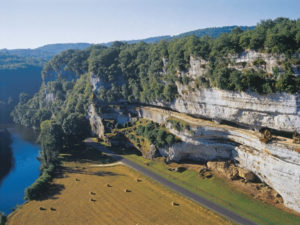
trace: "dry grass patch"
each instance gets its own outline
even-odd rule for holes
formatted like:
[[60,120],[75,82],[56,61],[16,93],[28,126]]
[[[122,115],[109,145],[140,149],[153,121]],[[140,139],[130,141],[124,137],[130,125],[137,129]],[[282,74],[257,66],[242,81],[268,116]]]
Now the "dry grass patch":
[[[40,201],[32,201],[25,204],[18,210],[9,217],[8,225],[78,225],[87,224],[92,225],[107,224],[120,224],[124,225],[129,224],[181,224],[231,224],[230,222],[195,203],[179,195],[157,183],[152,180],[125,166],[119,165],[108,167],[90,167],[90,163],[68,162],[64,164],[64,174],[59,178],[55,178],[53,182],[56,184],[64,185],[64,189],[58,195],[54,195],[51,199]],[[137,177],[141,182],[137,183]],[[130,192],[124,192],[124,190],[130,190]],[[76,178],[80,180],[76,182]],[[40,210],[41,206],[44,210]]]

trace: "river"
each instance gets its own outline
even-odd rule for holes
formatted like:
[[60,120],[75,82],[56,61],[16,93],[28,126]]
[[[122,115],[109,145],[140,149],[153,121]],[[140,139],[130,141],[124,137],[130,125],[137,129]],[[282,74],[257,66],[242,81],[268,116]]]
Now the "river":
[[0,183],[0,211],[4,212],[5,214],[9,214],[16,206],[24,203],[24,190],[34,182],[40,173],[40,164],[37,159],[40,146],[35,143],[36,138],[36,134],[31,129],[19,127],[16,126],[8,128],[9,132],[11,135],[12,142],[10,150],[8,160],[11,160],[11,163],[7,163],[7,165],[10,165],[10,168],[4,168],[4,165],[0,165],[0,171],[5,171],[6,176],[1,178]]

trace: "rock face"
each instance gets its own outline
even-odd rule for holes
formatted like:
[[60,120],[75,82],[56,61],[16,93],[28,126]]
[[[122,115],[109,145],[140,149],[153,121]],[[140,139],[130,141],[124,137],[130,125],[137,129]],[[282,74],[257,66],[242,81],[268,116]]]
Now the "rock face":
[[188,76],[195,79],[196,78],[200,76],[202,76],[206,74],[209,70],[209,68],[208,61],[202,59],[196,58],[195,58],[191,56],[190,61],[190,68],[187,74],[187,76]]
[[46,72],[42,72],[42,80],[44,84],[47,84],[48,82],[57,80],[60,77],[68,81],[71,81],[80,77],[76,75],[76,73],[66,70],[66,65],[61,65],[59,69],[55,70],[53,70],[53,69]]
[[244,179],[245,179],[245,181],[249,182],[253,182],[257,180],[256,177],[256,176],[253,172],[246,170],[242,168],[238,168],[238,176]]
[[293,95],[284,93],[261,96],[255,93],[247,93],[243,92],[239,93],[210,88],[206,89],[199,89],[192,92],[188,90],[188,87],[177,83],[178,90],[180,95],[170,107],[176,111],[217,120],[224,120],[254,128],[268,127],[273,129],[290,132],[296,132],[300,133],[300,95],[298,94]]
[[151,144],[150,147],[149,151],[143,156],[148,159],[152,159],[156,157],[157,155],[157,150],[155,146],[156,145]]
[[90,122],[91,130],[92,134],[97,136],[101,138],[105,138],[105,128],[101,118],[96,111],[94,105],[91,104],[88,109],[88,118]]
[[[218,121],[224,120],[256,129],[266,127],[282,131],[291,132],[296,132],[300,133],[300,94],[296,94],[278,93],[266,95],[260,95],[256,93],[236,92],[222,90],[215,88],[192,88],[194,85],[194,81],[191,81],[190,85],[184,85],[178,82],[176,83],[179,95],[172,104],[167,104],[160,102],[152,102],[154,106],[160,105],[184,113],[191,114],[195,116],[209,118]],[[264,68],[257,68],[273,74],[273,68],[280,65],[280,63],[286,59],[283,55],[275,55],[263,53],[259,53],[254,51],[247,51],[240,54],[228,56],[228,60],[235,64],[243,62],[253,69],[257,60],[265,61]],[[188,76],[193,80],[206,74],[209,70],[209,63],[202,59],[190,57],[190,70],[186,73],[181,73],[180,76]],[[103,82],[93,74],[90,74],[91,83],[95,92],[101,87],[109,88],[110,84]],[[163,65],[167,63],[166,59],[163,59]],[[296,71],[300,65],[294,65]]]
[[45,101],[46,103],[50,103],[55,101],[55,98],[54,93],[47,93],[45,90]]
[[[189,159],[201,161],[222,160],[233,160],[242,168],[238,172],[239,176],[249,181],[255,179],[254,174],[278,192],[282,197],[286,206],[296,211],[300,212],[300,150],[299,145],[293,144],[292,140],[281,138],[281,141],[271,141],[269,144],[263,143],[259,140],[260,135],[256,132],[224,125],[217,124],[213,122],[193,118],[179,113],[157,108],[145,107],[140,107],[136,109],[140,117],[148,119],[158,123],[164,123],[168,127],[169,131],[180,138],[182,142],[166,148],[159,148],[161,154],[171,161],[179,161],[183,159]],[[171,116],[183,120],[190,124],[191,130],[179,131],[171,128],[166,121]]]
[[[278,93],[266,95],[260,95],[256,93],[235,92],[222,90],[214,88],[193,88],[195,82],[191,81],[190,85],[183,85],[177,82],[177,87],[179,96],[172,104],[168,105],[161,103],[159,105],[171,108],[177,111],[201,117],[210,118],[217,121],[225,120],[257,129],[264,127],[268,127],[277,130],[291,132],[296,132],[300,133],[300,93],[296,94]],[[285,60],[284,55],[278,55],[263,53],[252,51],[246,51],[239,54],[228,56],[229,66],[240,70],[248,69],[263,70],[269,74],[273,74],[273,69],[278,67],[279,73],[284,71],[280,64]],[[185,74],[181,74],[181,76],[189,76],[192,80],[205,75],[209,70],[209,63],[202,59],[190,57],[190,70]],[[295,75],[300,75],[299,71],[300,65],[292,65]]]
[[[234,165],[227,161],[220,161],[222,162],[214,161],[209,161],[211,162],[207,162],[207,168],[211,170],[214,170],[218,172],[224,176],[232,180],[237,179],[238,179],[239,175],[239,173],[238,168]],[[250,171],[247,172],[251,173]]]
[[[148,119],[161,124],[165,124],[169,131],[181,139],[183,141],[172,146],[158,149],[161,155],[165,157],[170,161],[179,161],[185,159],[189,159],[203,162],[216,160],[223,161],[233,160],[237,165],[245,170],[240,169],[236,171],[232,169],[226,173],[232,180],[237,175],[249,181],[255,179],[254,173],[261,180],[278,192],[282,197],[286,206],[296,211],[300,212],[300,146],[292,143],[291,139],[279,138],[283,140],[272,141],[269,143],[262,143],[260,140],[260,134],[253,131],[215,123],[210,121],[194,118],[181,113],[154,107],[142,107],[128,106],[126,109],[128,114],[134,114],[141,118]],[[89,116],[93,132],[101,137],[104,128],[101,119],[96,115],[94,107],[90,105],[89,112]],[[176,130],[166,121],[170,117],[176,118],[184,121],[189,124],[190,130]],[[123,112],[119,114],[126,116]],[[114,116],[116,120],[119,116]]]
[[251,171],[256,174],[259,178],[270,186],[278,192],[282,197],[284,201],[285,206],[294,210],[300,212],[300,152],[291,151],[283,146],[277,144],[270,152],[269,150],[270,148],[261,149],[261,150],[251,148],[247,146],[241,146],[237,148],[234,157],[234,159],[238,161],[241,166]]
[[[242,53],[229,56],[229,57],[235,65],[231,67],[233,67],[240,70],[243,69],[261,69],[268,73],[272,74],[273,72],[273,68],[278,67],[279,67],[279,70],[282,70],[280,65],[285,59],[285,57],[282,53],[282,55],[266,53],[262,53],[251,50],[247,50],[249,51],[242,52]],[[238,66],[244,62],[244,66],[241,68]],[[257,64],[258,60],[262,63]]]
[[[179,95],[170,105],[160,102],[153,102],[152,105],[172,109],[178,112],[152,107],[143,107],[127,106],[127,110],[141,118],[145,118],[161,124],[165,124],[169,131],[180,138],[182,142],[163,148],[158,149],[161,155],[166,157],[168,161],[179,161],[185,159],[189,159],[197,161],[230,160],[234,161],[241,169],[237,171],[231,168],[232,177],[239,176],[249,181],[255,179],[254,174],[278,192],[282,197],[286,206],[300,213],[300,145],[293,144],[291,140],[285,139],[264,143],[260,142],[260,135],[253,131],[215,123],[186,116],[185,114],[192,115],[199,118],[209,118],[215,121],[227,121],[257,130],[261,128],[266,127],[281,131],[300,133],[300,94],[277,93],[263,96],[255,93],[234,92],[210,88],[192,88],[188,85],[177,84]],[[229,60],[234,68],[239,69],[247,68],[262,69],[273,74],[273,68],[279,66],[278,62],[285,59],[280,56],[250,52],[246,52],[239,55],[230,56]],[[191,57],[189,73],[179,75],[187,75],[192,80],[204,75],[209,69],[209,64],[204,60]],[[191,130],[175,130],[166,120],[171,116],[183,120],[190,125]],[[102,122],[97,120],[93,109],[91,108],[88,114],[95,134],[102,135]],[[118,121],[122,115],[123,121],[132,121],[128,113],[116,113],[112,114]],[[103,84],[91,76],[91,81],[95,91]],[[294,71],[297,75],[299,65],[293,65]],[[193,86],[193,80],[189,83]],[[280,73],[282,68],[278,68]]]

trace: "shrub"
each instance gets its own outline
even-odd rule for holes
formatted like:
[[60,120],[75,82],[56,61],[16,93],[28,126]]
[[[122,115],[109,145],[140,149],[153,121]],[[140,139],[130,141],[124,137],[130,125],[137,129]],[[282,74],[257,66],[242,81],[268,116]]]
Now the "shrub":
[[283,73],[277,81],[276,84],[276,88],[280,90],[282,92],[294,93],[300,90],[300,77],[297,77],[289,73],[285,73],[284,75]]
[[257,59],[253,62],[253,65],[258,66],[266,65],[266,63],[263,59],[259,58]]
[[188,124],[184,121],[177,119],[173,118],[169,118],[168,117],[167,122],[170,122],[172,126],[172,128],[176,129],[177,131],[190,130],[190,128],[189,124]]
[[141,125],[140,125],[134,129],[137,135],[142,136],[149,140],[151,144],[153,144],[158,147],[162,147],[167,145],[171,145],[177,141],[173,135],[169,133],[164,129],[157,124],[151,121],[152,122],[148,122],[145,126]]
[[200,77],[198,77],[195,82],[197,86],[197,88],[201,87],[205,88],[209,88],[211,86],[209,80],[202,76]]
[[174,136],[172,135],[168,135],[166,138],[167,145],[172,145],[175,141]]

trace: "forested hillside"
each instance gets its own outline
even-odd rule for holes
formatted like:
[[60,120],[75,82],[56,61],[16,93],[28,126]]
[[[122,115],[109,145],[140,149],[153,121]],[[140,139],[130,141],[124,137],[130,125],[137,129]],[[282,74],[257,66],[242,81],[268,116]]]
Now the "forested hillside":
[[9,115],[13,108],[19,100],[20,93],[27,93],[22,97],[28,96],[28,98],[38,91],[41,85],[41,72],[45,63],[57,54],[68,49],[74,48],[83,49],[91,45],[89,44],[60,44],[48,45],[35,49],[0,50],[0,119],[0,123],[7,123],[12,121]]
[[[204,36],[208,36],[212,38],[216,38],[220,36],[221,34],[226,33],[230,33],[233,29],[237,27],[238,26],[223,26],[225,27],[221,27],[207,28],[199,29],[187,32],[181,33],[180,34],[171,36],[172,35],[154,37],[146,38],[147,39],[135,40],[125,41],[126,43],[131,44],[137,43],[141,41],[143,41],[146,43],[158,43],[159,41],[166,40],[168,41],[174,39],[190,36],[195,36],[200,38]],[[239,27],[242,30],[251,30],[255,28],[255,26],[243,26]],[[112,42],[111,42],[106,45],[109,46],[114,43]]]
[[41,79],[40,75],[43,65],[46,61],[38,59],[26,57],[22,57],[5,54],[0,54],[0,118],[0,123],[5,123],[10,122],[9,114],[19,99],[19,93],[23,92],[27,93],[32,96],[39,88],[41,84]]
[[[28,126],[39,127],[39,123],[46,119],[55,118],[61,123],[71,113],[86,115],[87,106],[91,101],[101,104],[124,101],[146,103],[164,102],[165,103],[171,102],[177,97],[177,89],[176,82],[188,85],[191,81],[190,77],[186,76],[190,66],[191,57],[207,61],[206,66],[207,71],[204,75],[192,81],[195,85],[191,88],[202,88],[215,87],[226,90],[254,92],[265,94],[280,92],[297,93],[300,89],[300,77],[293,73],[292,66],[299,64],[300,42],[300,20],[291,20],[283,18],[272,20],[263,21],[253,30],[243,31],[238,27],[228,34],[222,34],[219,38],[215,39],[206,36],[199,38],[192,36],[173,40],[168,42],[164,40],[156,44],[147,44],[143,42],[135,44],[128,44],[116,41],[111,47],[96,45],[82,51],[69,50],[53,58],[43,69],[43,78],[46,82],[32,99],[20,102],[13,113],[15,122]],[[247,68],[240,70],[228,66],[231,55],[240,53],[249,49],[258,52],[276,55],[284,55],[280,72],[274,68],[274,73],[269,73],[259,67],[255,69]],[[94,86],[97,91],[92,91],[91,80]],[[70,79],[70,74],[79,79]],[[265,62],[258,61],[257,65]]]

